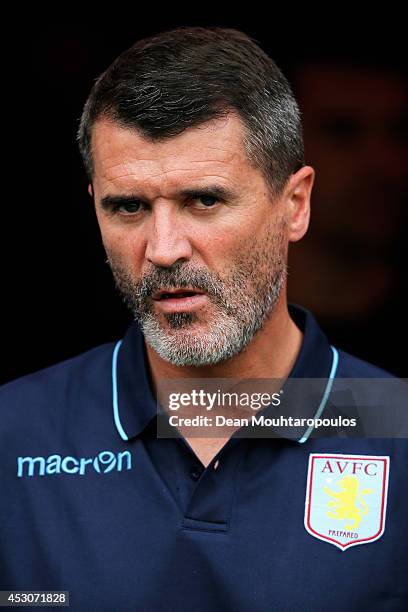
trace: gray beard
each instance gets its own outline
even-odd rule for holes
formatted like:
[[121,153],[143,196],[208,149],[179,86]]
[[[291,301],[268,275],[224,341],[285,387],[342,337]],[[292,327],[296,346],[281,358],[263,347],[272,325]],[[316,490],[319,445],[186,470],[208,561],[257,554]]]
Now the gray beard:
[[[187,264],[178,264],[167,268],[155,267],[139,281],[135,280],[112,254],[108,259],[117,287],[127,305],[140,325],[147,343],[165,360],[177,366],[203,366],[214,365],[239,354],[245,349],[273,312],[286,281],[287,270],[283,239],[283,228],[274,226],[263,245],[255,241],[252,250],[248,244],[248,254],[238,258],[227,277],[222,278],[217,274],[201,268],[192,268]],[[171,313],[163,314],[169,328],[163,327],[153,305],[152,295],[164,287],[196,287],[206,292],[210,303],[211,313],[206,308],[207,320],[200,322],[200,313],[191,312]]]

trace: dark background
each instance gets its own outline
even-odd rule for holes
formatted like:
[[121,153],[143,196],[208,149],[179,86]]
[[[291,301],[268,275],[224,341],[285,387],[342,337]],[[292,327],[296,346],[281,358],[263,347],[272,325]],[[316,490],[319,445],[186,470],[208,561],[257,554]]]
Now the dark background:
[[[96,345],[120,337],[131,319],[116,293],[105,258],[75,138],[82,107],[94,80],[118,54],[139,38],[179,25],[227,26],[241,29],[256,39],[284,71],[290,71],[299,59],[309,54],[329,57],[340,53],[356,60],[369,56],[372,61],[401,65],[404,59],[405,46],[404,19],[399,14],[375,15],[336,14],[336,8],[324,10],[316,17],[305,10],[300,16],[295,8],[289,8],[282,14],[222,15],[205,10],[206,17],[185,14],[159,17],[122,14],[98,23],[74,21],[63,26],[60,20],[51,23],[40,20],[14,24],[14,35],[3,54],[3,98],[6,106],[3,113],[2,238],[2,342],[1,383],[75,355]],[[406,327],[402,317],[400,330],[394,325],[389,343],[377,351],[382,365],[404,376]],[[359,353],[362,349],[348,340],[347,349]],[[402,292],[390,297],[390,303],[402,302]],[[11,76],[5,76],[5,67],[11,67]],[[406,259],[398,263],[405,272]]]

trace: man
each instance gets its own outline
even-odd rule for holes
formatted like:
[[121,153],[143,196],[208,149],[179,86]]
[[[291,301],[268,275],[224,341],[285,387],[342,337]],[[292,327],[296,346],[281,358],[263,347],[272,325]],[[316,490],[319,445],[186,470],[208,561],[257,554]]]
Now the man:
[[121,342],[103,345],[69,361],[6,385],[2,392],[2,491],[1,520],[3,589],[69,591],[73,610],[330,610],[402,610],[406,602],[406,539],[401,530],[408,504],[404,488],[404,440],[364,439],[348,436],[318,439],[309,424],[274,437],[243,437],[237,424],[221,436],[157,437],[157,401],[162,380],[280,380],[311,379],[323,382],[316,397],[305,397],[304,415],[315,418],[328,409],[334,378],[384,378],[389,375],[330,346],[309,312],[286,305],[287,245],[300,239],[307,230],[314,170],[304,164],[299,113],[289,85],[275,64],[245,35],[234,30],[193,28],[174,30],[140,42],[120,55],[95,84],[84,108],[78,135],[103,242],[116,284],[136,319]]

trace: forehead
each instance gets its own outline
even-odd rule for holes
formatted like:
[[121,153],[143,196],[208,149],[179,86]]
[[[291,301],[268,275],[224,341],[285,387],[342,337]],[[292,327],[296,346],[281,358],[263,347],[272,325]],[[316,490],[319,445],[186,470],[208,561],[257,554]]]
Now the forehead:
[[176,136],[160,141],[153,141],[145,137],[135,130],[122,127],[110,120],[100,119],[94,125],[92,135],[92,151],[94,166],[94,179],[102,190],[114,186],[123,190],[134,188],[135,184],[156,193],[161,191],[164,186],[178,186],[188,180],[211,179],[217,178],[218,182],[234,182],[247,173],[254,172],[246,156],[243,142],[244,128],[242,121],[235,115],[231,114],[223,118],[211,121],[197,127],[191,128]]

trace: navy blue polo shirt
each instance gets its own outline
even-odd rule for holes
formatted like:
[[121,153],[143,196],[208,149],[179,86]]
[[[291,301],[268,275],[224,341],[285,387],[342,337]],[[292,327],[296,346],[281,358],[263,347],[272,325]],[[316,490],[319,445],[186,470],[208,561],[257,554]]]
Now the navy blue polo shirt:
[[[69,590],[72,611],[224,611],[245,612],[283,611],[406,610],[408,605],[407,526],[408,507],[407,476],[408,457],[406,439],[309,438],[301,442],[283,437],[255,439],[233,436],[205,469],[183,438],[156,438],[156,404],[149,381],[144,340],[137,323],[132,323],[121,344],[107,343],[75,358],[3,386],[0,395],[0,590]],[[310,313],[293,306],[290,314],[304,334],[302,347],[291,376],[330,378],[335,363],[337,377],[384,377],[388,374],[331,346]],[[365,483],[358,493],[350,491],[357,473]],[[370,519],[374,526],[362,536],[357,533]],[[359,538],[358,545],[349,545],[347,538]],[[319,493],[316,487],[319,478],[324,480]],[[325,533],[324,521],[331,523]]]

